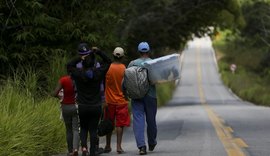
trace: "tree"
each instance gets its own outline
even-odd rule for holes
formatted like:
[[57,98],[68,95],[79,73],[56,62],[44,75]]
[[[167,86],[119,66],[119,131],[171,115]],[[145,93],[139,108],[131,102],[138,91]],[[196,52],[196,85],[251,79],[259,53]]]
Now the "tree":
[[266,1],[255,1],[253,2],[245,3],[243,6],[243,14],[246,22],[246,26],[241,32],[242,36],[247,39],[252,39],[255,46],[259,47],[264,46],[270,47],[270,41],[269,43],[270,37],[270,3]]
[[239,27],[241,16],[239,4],[235,2],[235,0],[168,0],[158,0],[154,1],[148,0],[135,0],[137,1],[132,1],[134,13],[130,19],[125,29],[124,34],[129,50],[135,52],[137,43],[144,40],[150,42],[151,46],[155,48],[154,51],[157,50],[162,51],[168,47],[176,50],[180,48],[189,40],[191,39],[193,35],[200,37],[206,34],[210,35],[214,33],[210,27],[219,27],[226,28]]
[[23,64],[29,62],[41,68],[48,58],[56,53],[65,54],[72,54],[75,50],[78,43],[82,41],[90,43],[91,45],[100,47],[106,51],[111,51],[116,46],[123,46],[126,50],[131,59],[135,57],[137,44],[141,41],[148,41],[153,49],[155,55],[158,56],[165,54],[160,52],[168,48],[177,50],[184,46],[185,42],[192,38],[193,35],[200,37],[206,34],[210,35],[214,33],[210,27],[238,27],[240,14],[238,4],[233,0],[134,0],[130,1],[126,0],[120,0],[116,2],[105,0],[101,1],[95,0],[69,0],[63,1],[41,0],[26,0],[22,1],[0,1],[0,20],[1,26],[0,47],[0,57],[2,70],[0,74],[6,73],[11,65],[12,69],[19,64]]

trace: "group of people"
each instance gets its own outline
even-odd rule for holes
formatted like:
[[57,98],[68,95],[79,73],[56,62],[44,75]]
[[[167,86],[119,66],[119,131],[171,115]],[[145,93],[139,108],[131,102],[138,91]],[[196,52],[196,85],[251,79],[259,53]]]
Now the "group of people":
[[[103,52],[96,47],[89,48],[86,43],[80,43],[78,49],[79,56],[73,59],[67,63],[67,75],[60,78],[58,84],[53,93],[53,96],[58,97],[60,91],[63,90],[63,97],[61,101],[61,105],[62,113],[66,129],[66,137],[69,156],[78,156],[79,146],[81,146],[82,156],[93,156],[97,155],[101,152],[108,153],[112,151],[111,144],[111,139],[112,133],[106,135],[106,144],[104,148],[105,149],[99,148],[99,139],[97,133],[98,126],[101,116],[112,121],[116,128],[115,129],[117,141],[116,152],[119,154],[125,153],[121,145],[124,128],[130,126],[130,116],[128,108],[128,99],[123,92],[122,87],[123,89],[122,83],[126,66],[121,62],[124,56],[124,50],[120,47],[116,47],[113,52],[113,61]],[[156,86],[152,84],[147,94],[142,99],[131,99],[131,104],[133,119],[133,129],[138,149],[140,155],[146,155],[147,151],[144,134],[145,122],[147,123],[147,134],[149,151],[153,151],[157,143],[156,139],[157,135],[156,117],[157,109]],[[141,42],[138,46],[139,58],[130,62],[127,68],[134,66],[143,66],[144,62],[151,59],[149,56],[150,48],[148,42]],[[90,135],[90,148],[87,144],[88,135]],[[98,62],[97,57],[101,58],[103,62]]]

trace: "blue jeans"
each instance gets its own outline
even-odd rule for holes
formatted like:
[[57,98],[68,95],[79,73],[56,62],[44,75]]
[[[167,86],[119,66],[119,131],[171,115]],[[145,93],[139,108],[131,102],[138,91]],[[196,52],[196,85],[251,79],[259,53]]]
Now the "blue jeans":
[[137,147],[139,148],[146,145],[145,142],[144,132],[145,126],[145,122],[146,120],[147,127],[147,131],[148,145],[153,145],[157,144],[156,138],[157,136],[156,114],[157,112],[157,99],[149,96],[146,96],[141,99],[132,99],[131,103],[132,107],[133,121],[133,129],[136,141]]

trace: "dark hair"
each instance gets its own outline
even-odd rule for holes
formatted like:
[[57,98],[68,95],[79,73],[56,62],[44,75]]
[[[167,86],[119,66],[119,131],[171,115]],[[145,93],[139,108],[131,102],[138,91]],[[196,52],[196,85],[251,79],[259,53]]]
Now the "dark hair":
[[140,52],[140,55],[150,55],[150,53],[148,52]]
[[95,63],[95,57],[93,53],[91,53],[87,56],[86,56],[82,62],[83,68],[85,68],[85,69],[93,67]]

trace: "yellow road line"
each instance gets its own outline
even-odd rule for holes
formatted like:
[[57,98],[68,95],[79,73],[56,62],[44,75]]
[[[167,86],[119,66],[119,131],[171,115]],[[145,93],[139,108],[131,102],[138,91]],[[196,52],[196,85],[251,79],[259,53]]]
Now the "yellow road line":
[[228,156],[246,156],[242,149],[248,147],[248,145],[240,138],[234,138],[233,134],[233,129],[230,127],[226,126],[224,120],[217,115],[213,110],[206,102],[205,96],[203,90],[202,84],[201,65],[200,60],[200,56],[198,48],[197,49],[196,53],[197,65],[197,71],[198,75],[197,75],[199,95],[200,97],[200,101],[208,115],[208,116],[211,121],[213,126],[214,126],[216,133],[223,145]]

